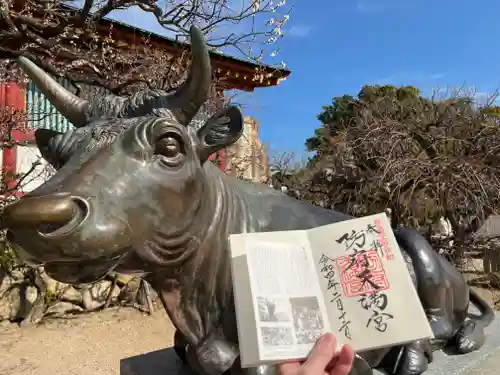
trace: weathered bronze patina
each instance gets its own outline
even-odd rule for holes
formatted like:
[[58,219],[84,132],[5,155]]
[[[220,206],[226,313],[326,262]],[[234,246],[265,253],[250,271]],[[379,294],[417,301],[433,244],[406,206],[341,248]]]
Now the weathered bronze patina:
[[[175,92],[151,91],[138,93],[130,97],[103,96],[87,102],[68,92],[28,59],[21,57],[19,62],[29,76],[59,110],[77,127],[65,134],[43,129],[36,130],[36,141],[42,156],[59,170],[49,181],[4,210],[3,223],[9,230],[8,237],[22,258],[28,263],[42,265],[53,278],[67,283],[89,283],[100,279],[112,270],[125,273],[142,271],[158,293],[176,329],[176,349],[192,368],[202,374],[218,375],[228,370],[234,374],[242,372],[238,364],[238,347],[229,264],[228,236],[233,233],[305,229],[349,219],[347,215],[317,207],[291,198],[266,186],[247,183],[226,176],[207,160],[212,153],[235,142],[242,133],[242,115],[236,107],[229,107],[210,118],[198,131],[189,124],[204,102],[211,79],[210,61],[201,32],[193,27],[191,34],[193,61],[187,82]],[[435,340],[414,342],[401,347],[360,353],[353,373],[371,374],[371,368],[384,365],[389,373],[401,375],[422,374],[432,359],[432,351],[451,344],[459,354],[477,350],[485,341],[483,328],[493,320],[492,310],[482,299],[470,290],[459,272],[432,249],[423,237],[412,229],[398,229],[395,234],[404,253],[422,303],[435,334]],[[473,319],[466,317],[470,300],[481,310],[481,316]],[[264,373],[274,371],[271,365],[242,371],[246,373]]]

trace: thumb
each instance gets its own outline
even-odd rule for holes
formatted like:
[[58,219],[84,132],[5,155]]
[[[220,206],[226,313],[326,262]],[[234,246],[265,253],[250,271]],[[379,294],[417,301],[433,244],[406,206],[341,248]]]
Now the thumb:
[[335,336],[331,333],[326,333],[319,339],[308,358],[303,366],[303,373],[308,374],[320,374],[324,373],[326,368],[329,364],[335,355],[336,351],[336,340]]

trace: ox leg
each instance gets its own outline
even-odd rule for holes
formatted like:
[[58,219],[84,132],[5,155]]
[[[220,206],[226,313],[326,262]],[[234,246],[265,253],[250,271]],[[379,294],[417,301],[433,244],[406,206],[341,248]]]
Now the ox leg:
[[441,342],[445,343],[453,337],[452,311],[448,311],[448,305],[453,311],[453,295],[445,273],[440,262],[438,253],[434,251],[426,239],[416,231],[408,228],[401,228],[394,231],[398,242],[411,259],[415,275],[419,297],[434,334],[436,342]]
[[183,364],[187,364],[186,352],[188,343],[184,336],[182,334],[179,330],[176,330],[174,336],[174,347],[173,347],[176,353],[176,354],[183,363]]
[[391,366],[384,366],[387,372],[394,375],[419,375],[425,372],[428,368],[428,364],[432,362],[433,358],[432,349],[428,340],[418,340],[402,347]]

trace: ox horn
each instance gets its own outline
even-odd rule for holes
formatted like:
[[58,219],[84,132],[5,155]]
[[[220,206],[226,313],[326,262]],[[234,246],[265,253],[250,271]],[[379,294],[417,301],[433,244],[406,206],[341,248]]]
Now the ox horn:
[[72,93],[63,87],[58,83],[48,74],[28,58],[21,56],[18,59],[18,63],[26,74],[42,92],[56,109],[76,127],[83,127],[86,123],[86,118],[85,114],[89,105],[88,101],[82,99]]
[[203,34],[198,27],[192,26],[190,30],[191,39],[192,61],[188,78],[169,98],[172,111],[179,122],[184,125],[188,125],[197,113],[204,103],[211,83],[212,73],[210,60],[208,51]]

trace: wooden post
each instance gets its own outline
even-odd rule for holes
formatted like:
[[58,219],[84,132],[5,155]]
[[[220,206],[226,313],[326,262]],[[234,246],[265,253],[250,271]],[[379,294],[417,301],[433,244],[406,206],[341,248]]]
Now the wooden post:
[[[24,111],[26,97],[24,87],[18,83],[12,82],[0,84],[0,108],[14,111],[19,110]],[[3,162],[2,163],[2,176],[5,188],[10,194],[18,194],[10,190],[16,187],[18,182],[17,175],[17,153],[18,151],[16,146],[4,147],[2,151]],[[20,123],[9,129],[2,129],[6,134],[6,138],[1,141],[16,141],[20,142],[29,141],[34,138],[34,133],[27,130],[25,123]]]

